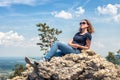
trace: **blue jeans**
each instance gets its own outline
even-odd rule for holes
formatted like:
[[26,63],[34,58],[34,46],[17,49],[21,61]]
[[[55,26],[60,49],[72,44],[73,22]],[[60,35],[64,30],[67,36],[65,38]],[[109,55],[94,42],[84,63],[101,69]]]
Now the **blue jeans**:
[[63,42],[56,41],[52,46],[49,52],[45,55],[45,59],[49,61],[53,56],[62,56],[66,54],[75,53],[77,54],[80,53],[80,50],[77,49],[72,47],[69,45]]

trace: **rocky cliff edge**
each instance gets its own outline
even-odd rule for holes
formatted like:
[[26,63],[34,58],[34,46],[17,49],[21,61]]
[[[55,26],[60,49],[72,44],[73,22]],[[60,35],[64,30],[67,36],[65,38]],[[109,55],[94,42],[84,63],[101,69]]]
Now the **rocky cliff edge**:
[[88,50],[84,51],[84,50],[79,54],[68,54],[62,57],[54,57],[48,62],[42,62],[35,66],[37,67],[34,68],[32,67],[28,64],[26,64],[26,68],[27,68],[23,73],[22,71],[22,76],[17,76],[12,79],[13,80],[120,80],[120,66],[116,65],[112,64],[114,63],[109,62],[104,58],[98,54],[91,50]]

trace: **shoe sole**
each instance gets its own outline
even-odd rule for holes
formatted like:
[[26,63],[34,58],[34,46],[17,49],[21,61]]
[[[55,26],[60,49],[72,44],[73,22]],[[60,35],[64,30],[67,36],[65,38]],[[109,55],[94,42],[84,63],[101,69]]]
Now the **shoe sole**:
[[25,57],[25,61],[33,67],[34,67],[33,63],[31,61],[28,57]]

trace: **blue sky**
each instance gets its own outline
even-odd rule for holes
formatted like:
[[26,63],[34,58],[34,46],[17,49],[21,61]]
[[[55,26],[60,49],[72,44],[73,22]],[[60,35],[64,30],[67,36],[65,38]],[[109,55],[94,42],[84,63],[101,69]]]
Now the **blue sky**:
[[57,28],[63,31],[63,33],[58,36],[59,40],[67,43],[74,35],[78,30],[80,26],[79,25],[80,20],[85,19],[86,19],[90,20],[93,25],[95,29],[95,33],[92,36],[92,40],[91,49],[95,51],[99,54],[103,56],[106,56],[110,50],[111,51],[116,52],[120,47],[120,35],[119,37],[120,31],[120,0],[0,0],[0,57],[13,57],[18,56],[16,57],[31,56],[41,56],[42,54],[39,48],[40,47],[35,44],[39,42],[38,37],[38,33],[37,29],[36,24],[40,22],[44,23],[45,22],[52,27]]

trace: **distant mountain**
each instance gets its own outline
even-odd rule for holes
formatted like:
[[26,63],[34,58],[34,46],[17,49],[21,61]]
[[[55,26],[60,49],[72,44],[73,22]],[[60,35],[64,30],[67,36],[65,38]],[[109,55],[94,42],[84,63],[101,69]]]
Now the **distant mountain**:
[[[21,64],[25,65],[25,63],[24,58],[20,58],[12,57],[0,57],[0,70],[4,70],[2,71],[7,70],[12,70],[16,64]],[[0,73],[1,73],[1,72],[0,71]]]
[[12,73],[13,73],[13,69],[16,64],[21,64],[25,66],[26,62],[25,64],[24,58],[20,57],[22,58],[18,57],[0,57],[0,80],[6,80],[7,77]]
[[[17,64],[21,64],[25,66],[26,62],[24,61],[24,57],[0,57],[0,74],[8,71],[12,71],[15,65]],[[39,59],[42,57],[35,57],[34,59],[38,60]]]

